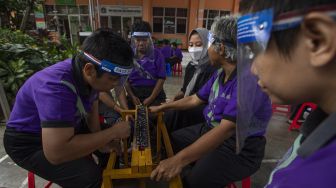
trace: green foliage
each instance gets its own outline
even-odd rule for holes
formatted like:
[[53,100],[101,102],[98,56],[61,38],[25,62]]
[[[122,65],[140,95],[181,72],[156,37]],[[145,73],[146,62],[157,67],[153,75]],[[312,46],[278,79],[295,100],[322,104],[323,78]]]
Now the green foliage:
[[63,37],[61,39],[61,45],[52,43],[46,38],[35,38],[23,33],[19,31],[13,31],[6,29],[0,29],[0,81],[4,86],[5,91],[10,104],[13,104],[17,91],[21,86],[31,75],[40,70],[59,61],[70,58],[77,53],[78,47],[75,45],[71,45],[71,43]]

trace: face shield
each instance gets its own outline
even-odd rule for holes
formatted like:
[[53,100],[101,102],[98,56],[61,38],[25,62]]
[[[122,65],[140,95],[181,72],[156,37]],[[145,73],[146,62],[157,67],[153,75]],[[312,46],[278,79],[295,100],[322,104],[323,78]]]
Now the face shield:
[[151,33],[149,32],[133,32],[131,36],[131,46],[134,52],[135,56],[136,59],[139,60],[144,58],[148,58],[151,60],[155,59],[154,58],[154,45],[151,37]]
[[257,83],[258,80],[256,76],[251,73],[251,66],[253,61],[259,54],[264,52],[267,46],[269,40],[272,27],[273,14],[273,10],[267,10],[253,14],[244,15],[238,19],[237,32],[238,47],[237,60],[238,96],[238,102],[237,123],[236,134],[237,154],[243,148],[245,139],[251,135],[255,135],[259,132],[265,132],[269,119],[260,117],[258,114],[265,102],[271,105],[268,97],[260,88]]
[[265,107],[265,100],[270,101],[261,90],[257,83],[258,80],[256,76],[252,74],[251,69],[252,63],[260,56],[264,53],[267,48],[272,32],[284,30],[296,27],[300,25],[304,17],[304,15],[311,11],[322,11],[335,19],[336,15],[334,10],[326,9],[326,5],[319,7],[314,7],[310,9],[292,11],[280,14],[273,20],[273,9],[268,9],[258,12],[241,16],[238,20],[238,29],[237,33],[238,45],[238,53],[237,57],[238,63],[237,67],[238,75],[238,103],[237,126],[236,132],[237,144],[237,153],[243,148],[245,139],[250,135],[257,134],[261,131],[265,131],[268,123],[268,119],[259,116],[261,108]]
[[119,96],[120,92],[122,91],[130,73],[132,72],[133,68],[133,63],[129,66],[122,66],[111,62],[107,60],[99,60],[90,54],[86,53],[87,52],[82,52],[82,53],[87,60],[92,63],[98,66],[100,70],[101,70],[110,74],[118,78],[118,82],[115,87],[116,88],[112,88],[115,90],[116,96]]

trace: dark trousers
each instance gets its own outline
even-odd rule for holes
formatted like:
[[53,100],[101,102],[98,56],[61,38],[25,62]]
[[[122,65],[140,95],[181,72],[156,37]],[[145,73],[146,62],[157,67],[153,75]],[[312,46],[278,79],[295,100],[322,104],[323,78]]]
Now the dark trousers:
[[[184,168],[181,175],[183,180],[184,188],[202,188],[206,187],[217,188],[222,188],[232,182],[239,181],[255,173],[260,167],[262,159],[263,160],[266,141],[264,137],[250,137],[246,140],[245,145],[241,152],[237,155],[235,152],[235,137],[232,136],[214,150],[205,155],[193,164]],[[172,140],[175,153],[183,149],[193,143],[205,133],[212,130],[203,124],[196,125],[181,129],[172,133]]]
[[205,105],[200,105],[194,108],[193,108],[186,110],[170,110],[165,112],[164,115],[164,121],[168,132],[171,133],[177,130],[190,126],[194,125],[199,124],[206,121],[205,120],[203,115],[203,111],[206,105],[204,104]]
[[46,159],[42,148],[41,135],[37,134],[16,132],[14,129],[7,128],[4,135],[4,146],[7,153],[16,164],[25,169],[32,172],[37,175],[43,178],[59,185],[65,188],[100,188],[102,180],[102,171],[94,161],[88,157],[84,157],[79,159],[63,163],[59,165],[53,165]]

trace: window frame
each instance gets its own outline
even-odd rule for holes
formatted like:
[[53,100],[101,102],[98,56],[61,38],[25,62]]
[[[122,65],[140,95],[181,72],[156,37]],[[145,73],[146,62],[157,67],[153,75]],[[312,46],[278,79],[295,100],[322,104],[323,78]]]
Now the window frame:
[[[187,33],[188,17],[188,8],[182,8],[164,7],[153,7],[153,14],[152,21],[153,29],[153,33],[166,34],[185,34]],[[174,32],[172,33],[168,33],[166,32],[166,28],[165,21],[168,17],[168,19],[173,19],[174,21]],[[177,29],[178,25],[177,21],[182,19],[185,20],[185,24],[184,33],[180,33]],[[154,25],[154,20],[157,19],[161,19],[162,21],[162,26],[161,31],[159,31],[155,30]],[[174,16],[172,15],[166,16],[166,9],[174,9]],[[186,11],[185,16],[187,17],[182,17],[180,14],[178,17],[178,13],[179,9],[182,9]],[[158,8],[156,9],[162,9],[162,15],[154,15],[154,9]]]

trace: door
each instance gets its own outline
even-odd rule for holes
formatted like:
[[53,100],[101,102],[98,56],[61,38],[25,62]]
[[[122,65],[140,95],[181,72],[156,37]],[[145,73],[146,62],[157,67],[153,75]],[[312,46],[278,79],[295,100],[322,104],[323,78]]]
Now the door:
[[122,36],[124,39],[128,39],[128,36],[131,31],[132,23],[132,17],[122,17],[122,32],[123,30]]
[[70,15],[68,16],[69,20],[70,35],[72,44],[76,44],[77,42],[77,45],[79,41],[78,40],[78,32],[83,29],[81,28],[80,27],[80,23],[79,16],[77,15]]
[[114,32],[119,34],[121,37],[122,33],[122,29],[121,16],[111,16],[111,27]]

